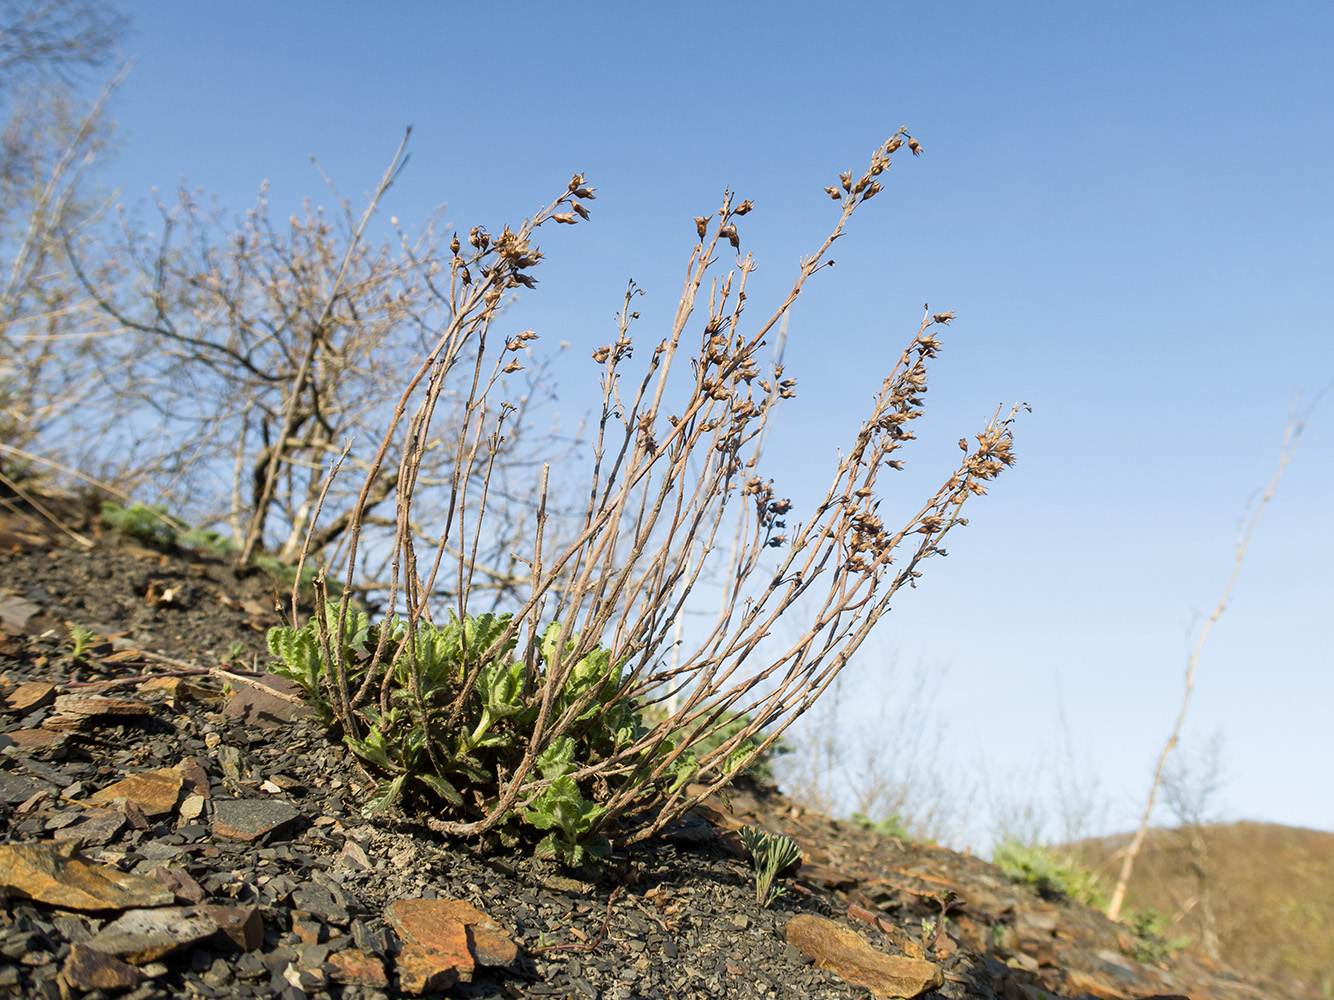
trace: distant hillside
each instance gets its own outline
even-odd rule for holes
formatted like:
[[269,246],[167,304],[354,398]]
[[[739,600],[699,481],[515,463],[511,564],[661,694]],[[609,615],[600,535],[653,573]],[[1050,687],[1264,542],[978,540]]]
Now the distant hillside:
[[[1210,908],[1218,953],[1230,962],[1267,974],[1285,974],[1334,996],[1334,834],[1257,822],[1239,822],[1191,828],[1151,830],[1137,861],[1127,895],[1127,905],[1141,909],[1150,907],[1174,919],[1168,935],[1190,935],[1190,949],[1207,953]],[[1076,859],[1099,874],[1101,884],[1110,891],[1120,867],[1120,851],[1130,840],[1129,834],[1080,842],[1073,848]]]

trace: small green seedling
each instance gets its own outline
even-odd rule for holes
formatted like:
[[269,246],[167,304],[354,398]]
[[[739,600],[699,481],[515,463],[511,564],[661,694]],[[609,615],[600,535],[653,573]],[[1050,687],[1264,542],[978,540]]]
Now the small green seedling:
[[792,838],[780,835],[772,835],[752,826],[745,826],[737,832],[751,857],[756,877],[756,899],[762,908],[767,908],[777,899],[787,893],[784,887],[772,885],[777,874],[801,858],[801,850]]
[[75,663],[82,665],[86,663],[88,651],[96,637],[95,633],[88,629],[73,623],[69,628],[69,636],[71,647],[70,656]]

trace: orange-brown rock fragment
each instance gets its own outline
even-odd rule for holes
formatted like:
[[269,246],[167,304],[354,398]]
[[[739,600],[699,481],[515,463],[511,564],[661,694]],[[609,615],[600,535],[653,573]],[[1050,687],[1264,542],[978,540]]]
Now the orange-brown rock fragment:
[[61,970],[61,976],[68,986],[81,990],[91,990],[118,991],[132,988],[138,984],[141,978],[140,972],[114,956],[97,951],[79,943],[71,945],[70,952]]
[[155,771],[133,775],[103,788],[89,797],[88,802],[95,805],[105,805],[122,798],[134,803],[148,817],[168,815],[174,810],[180,798],[184,781],[182,773],[177,768],[168,768]]
[[78,855],[76,842],[0,845],[0,886],[14,894],[53,906],[77,910],[101,910],[164,905],[173,901],[173,893],[159,882],[136,874],[122,872],[111,866],[93,865]]
[[940,967],[931,962],[899,956],[888,956],[874,949],[856,932],[831,920],[809,915],[798,915],[789,920],[786,930],[787,941],[814,959],[818,967],[835,972],[849,985],[867,987],[879,997],[912,998],[944,984],[944,975]]
[[420,995],[427,992],[448,989],[460,981],[460,972],[447,955],[427,950],[415,945],[405,947],[396,960],[400,990],[411,995]]
[[56,697],[56,688],[53,684],[40,682],[22,684],[7,692],[1,707],[10,713],[23,714],[48,705],[54,702]]
[[444,989],[458,981],[470,982],[476,965],[501,966],[511,964],[518,956],[518,947],[489,916],[466,902],[454,900],[401,899],[391,903],[385,914],[405,945],[397,960],[401,989],[416,994],[433,989]]
[[346,948],[328,955],[327,962],[334,967],[333,979],[348,985],[360,985],[383,989],[389,984],[383,963],[377,956],[367,954],[356,948]]
[[1124,1000],[1125,994],[1112,984],[1101,979],[1093,974],[1074,970],[1066,970],[1064,974],[1066,988],[1076,995],[1084,994],[1099,998],[1099,1000]]

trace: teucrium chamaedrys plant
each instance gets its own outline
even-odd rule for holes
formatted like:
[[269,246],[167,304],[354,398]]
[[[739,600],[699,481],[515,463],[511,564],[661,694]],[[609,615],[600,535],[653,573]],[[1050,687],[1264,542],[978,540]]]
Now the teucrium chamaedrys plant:
[[[573,537],[552,541],[550,468],[543,466],[521,584],[519,606],[468,636],[475,553],[486,542],[489,465],[510,409],[504,376],[521,369],[536,333],[498,334],[498,312],[511,288],[529,286],[542,254],[532,242],[539,226],[585,219],[593,191],[578,174],[556,200],[518,227],[493,235],[479,227],[455,242],[446,292],[450,317],[405,385],[353,512],[344,581],[355,584],[364,508],[387,454],[398,454],[396,543],[385,597],[401,616],[370,627],[349,652],[345,637],[363,632],[347,589],[338,605],[306,627],[307,642],[322,665],[310,682],[355,749],[398,731],[404,755],[378,766],[431,773],[460,794],[437,788],[444,809],[425,820],[438,831],[458,836],[505,835],[518,817],[586,845],[613,834],[628,843],[648,836],[741,772],[823,693],[905,585],[914,586],[923,560],[939,552],[967,502],[1012,461],[1011,412],[988,421],[944,483],[895,529],[879,518],[882,475],[902,466],[898,455],[922,409],[928,363],[941,347],[932,328],[950,321],[952,313],[929,313],[891,367],[821,500],[800,514],[761,473],[759,442],[780,401],[795,395],[795,381],[780,366],[761,361],[762,348],[857,210],[876,195],[896,150],[921,148],[901,129],[876,150],[861,177],[846,171],[826,192],[838,207],[833,229],[812,255],[803,259],[788,294],[758,323],[742,322],[754,257],[740,252],[742,220],[755,206],[727,192],[715,216],[698,217],[683,291],[672,321],[637,355],[641,370],[631,378],[636,287],[628,287],[614,339],[591,355],[601,369],[601,405],[592,433],[591,464]],[[413,529],[414,492],[422,456],[452,448],[447,528],[428,553]],[[675,666],[664,665],[674,623],[725,540],[734,556],[719,581],[726,592],[719,614],[684,647]],[[470,367],[462,435],[433,437],[432,420],[446,375],[464,363]],[[807,628],[791,643],[778,644],[774,625],[800,600]],[[434,641],[462,628],[447,680],[441,680]],[[467,744],[480,737],[513,742],[493,768]],[[457,599],[449,609],[427,606],[440,573],[451,574]],[[728,251],[736,251],[735,268],[704,283]],[[538,819],[544,803],[563,797],[562,812]],[[639,706],[658,706],[655,722],[645,726]]]

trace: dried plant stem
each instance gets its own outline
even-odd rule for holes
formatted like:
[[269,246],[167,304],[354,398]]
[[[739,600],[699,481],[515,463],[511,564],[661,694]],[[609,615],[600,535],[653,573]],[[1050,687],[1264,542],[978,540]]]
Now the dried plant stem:
[[[838,459],[827,493],[800,520],[759,471],[769,421],[796,389],[778,351],[765,363],[760,352],[814,274],[832,263],[827,255],[857,209],[874,195],[896,149],[921,147],[901,129],[877,149],[860,179],[847,172],[826,193],[839,204],[832,228],[813,254],[801,260],[790,289],[753,329],[742,324],[755,257],[740,252],[740,222],[755,206],[726,192],[715,216],[700,217],[672,323],[630,376],[637,287],[627,286],[613,341],[591,353],[601,370],[601,406],[592,434],[592,462],[576,525],[565,538],[550,532],[551,463],[542,463],[527,537],[489,528],[509,423],[515,413],[504,376],[523,370],[533,331],[509,336],[497,350],[497,317],[510,289],[535,285],[529,273],[542,259],[534,234],[544,224],[577,224],[594,192],[577,173],[561,195],[517,227],[493,236],[481,227],[451,241],[448,283],[439,268],[429,278],[446,316],[393,406],[373,457],[355,462],[365,477],[348,521],[343,595],[336,608],[314,618],[329,702],[353,746],[375,756],[389,727],[412,733],[411,757],[383,794],[391,799],[420,766],[455,809],[426,821],[431,828],[454,836],[512,835],[516,818],[555,796],[572,803],[582,837],[642,840],[739,774],[828,689],[903,586],[914,587],[923,560],[940,553],[966,502],[1013,462],[1011,427],[1021,406],[995,412],[940,487],[895,531],[879,518],[882,471],[902,467],[896,452],[914,437],[909,425],[923,414],[927,366],[941,347],[932,328],[950,323],[954,314],[929,312],[872,399],[852,448]],[[355,629],[369,648],[346,653],[353,591],[372,495],[393,477],[394,541],[387,561],[386,604],[404,615]],[[677,630],[711,557],[727,553],[717,613],[684,650]],[[482,624],[469,612],[478,594],[507,574],[522,591],[507,615]],[[431,645],[443,634],[430,609],[438,574],[450,594],[449,667]],[[434,536],[421,524],[423,467],[433,455],[439,485]],[[773,639],[779,619],[798,602],[812,609],[802,635],[784,646]],[[597,751],[574,759],[571,741],[610,716],[618,719]],[[482,549],[500,536],[510,547],[503,575],[479,565]],[[444,401],[457,407],[447,442],[431,431]],[[669,705],[660,721],[641,725],[638,705]],[[713,272],[728,246],[737,253],[731,271]],[[694,325],[699,345],[683,359],[683,339]]]
[[1193,692],[1197,667],[1204,643],[1214,625],[1223,614],[1263,511],[1276,492],[1284,471],[1295,453],[1310,409],[1304,414],[1292,414],[1285,429],[1277,466],[1249,521],[1237,541],[1232,568],[1219,602],[1203,625],[1187,663],[1182,701],[1172,730],[1159,756],[1140,824],[1125,851],[1117,880],[1106,913],[1111,920],[1118,920],[1136,860],[1145,840],[1159,789],[1162,784],[1169,756],[1178,744]]

